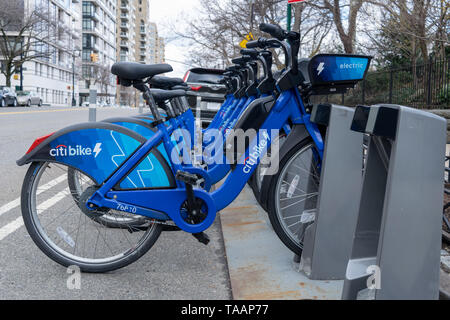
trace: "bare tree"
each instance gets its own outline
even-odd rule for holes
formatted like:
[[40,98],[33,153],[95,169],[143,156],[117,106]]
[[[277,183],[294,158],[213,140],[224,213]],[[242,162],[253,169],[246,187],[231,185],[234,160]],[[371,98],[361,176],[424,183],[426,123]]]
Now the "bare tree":
[[105,94],[103,95],[108,96],[108,91],[110,86],[113,84],[114,78],[110,70],[110,66],[107,65],[97,64],[93,66],[92,71],[93,72],[92,77],[94,84],[99,84],[100,89],[100,93]]
[[[286,17],[286,0],[253,0],[254,11],[253,21],[251,21],[251,11],[250,2],[245,0],[201,0],[198,15],[186,30],[179,30],[173,27],[175,33],[182,38],[190,40],[192,47],[190,51],[191,64],[209,67],[217,67],[222,68],[230,64],[232,59],[239,55],[240,48],[239,44],[244,37],[251,32],[255,38],[268,35],[261,33],[257,27],[260,23],[282,24]],[[321,15],[318,11],[311,7],[302,4],[293,6],[294,16],[293,30],[297,31],[301,30],[302,54],[307,55],[318,52],[331,28],[331,21],[329,17]],[[284,63],[277,50],[273,52],[275,65],[279,68],[283,67]]]
[[309,2],[308,5],[312,6],[321,11],[323,14],[328,15],[332,18],[338,35],[344,49],[345,53],[354,53],[358,19],[358,15],[366,0],[322,0],[315,2]]
[[18,73],[25,62],[40,58],[49,58],[53,52],[48,43],[53,41],[58,38],[58,33],[62,38],[65,33],[63,29],[58,29],[56,21],[56,17],[51,17],[46,9],[38,7],[32,8],[25,8],[23,1],[0,0],[0,58],[2,62],[1,72],[6,76],[6,86],[11,86],[11,78],[14,73]]
[[[385,34],[393,39],[392,43],[407,56],[410,58],[412,64],[416,64],[420,60],[428,64],[430,53],[430,49],[434,51],[437,56],[445,58],[445,46],[449,46],[449,35],[450,31],[449,8],[448,2],[441,0],[397,0],[393,1],[383,0],[366,0],[369,2],[381,8],[385,14],[387,23],[382,23],[380,30]],[[372,37],[372,41],[382,50],[383,48],[382,44]]]

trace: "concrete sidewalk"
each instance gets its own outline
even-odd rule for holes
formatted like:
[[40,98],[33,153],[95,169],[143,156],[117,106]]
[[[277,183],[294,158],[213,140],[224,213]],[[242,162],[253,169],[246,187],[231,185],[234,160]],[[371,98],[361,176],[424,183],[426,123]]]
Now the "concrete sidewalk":
[[[276,299],[291,300],[307,299],[330,300],[340,299],[343,281],[313,281],[309,279],[301,272],[296,272],[298,266],[293,263],[293,253],[285,247],[276,235],[271,226],[267,214],[257,203],[250,188],[247,186],[230,206],[220,212],[220,216],[230,279],[233,299],[238,300],[248,299],[253,300],[271,300]],[[441,299],[449,297],[450,287],[450,270],[442,267],[440,283],[441,287]],[[447,251],[442,250],[441,266],[450,257]]]
[[311,281],[303,274],[295,271],[292,252],[286,248],[273,231],[266,213],[257,203],[250,188],[247,186],[236,200],[228,207],[220,212],[221,221],[230,278],[233,299],[239,300],[246,299],[254,300],[291,299],[340,299],[343,281]]

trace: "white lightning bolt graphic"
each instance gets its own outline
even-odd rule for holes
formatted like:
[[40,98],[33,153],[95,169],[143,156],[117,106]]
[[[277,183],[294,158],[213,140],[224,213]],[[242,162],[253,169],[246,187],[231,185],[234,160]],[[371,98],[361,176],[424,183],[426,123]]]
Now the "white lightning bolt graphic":
[[319,76],[322,72],[323,72],[325,64],[324,62],[321,62],[318,67],[317,69],[318,73]]
[[[120,146],[117,141],[113,134],[113,131],[110,131],[111,136],[116,144],[121,153],[121,154],[114,155],[111,157],[111,161],[118,167],[118,165],[115,161],[114,159],[117,157],[125,157],[125,154]],[[135,188],[138,188],[134,182],[127,176],[127,179],[133,184]]]
[[93,151],[95,154],[94,158],[96,158],[101,151],[102,151],[101,147],[102,143],[97,143],[94,148]]

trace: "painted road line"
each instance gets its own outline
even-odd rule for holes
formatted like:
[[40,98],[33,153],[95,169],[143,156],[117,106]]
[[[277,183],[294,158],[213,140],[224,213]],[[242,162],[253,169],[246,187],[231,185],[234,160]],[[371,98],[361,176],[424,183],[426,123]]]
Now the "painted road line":
[[85,109],[56,109],[54,110],[47,110],[31,111],[5,112],[1,112],[0,115],[8,115],[25,114],[40,113],[59,112],[79,111],[87,110]]
[[[38,214],[42,214],[46,210],[61,200],[65,197],[70,194],[69,188],[65,188],[65,189],[58,193],[56,195],[40,204],[37,208]],[[10,234],[14,232],[22,226],[24,225],[22,215],[0,229],[0,241],[2,240]]]
[[[38,194],[39,194],[47,190],[65,180],[66,176],[65,174],[64,174],[60,176],[38,188],[37,193]],[[20,197],[0,207],[0,216],[9,211],[19,206],[20,204]]]

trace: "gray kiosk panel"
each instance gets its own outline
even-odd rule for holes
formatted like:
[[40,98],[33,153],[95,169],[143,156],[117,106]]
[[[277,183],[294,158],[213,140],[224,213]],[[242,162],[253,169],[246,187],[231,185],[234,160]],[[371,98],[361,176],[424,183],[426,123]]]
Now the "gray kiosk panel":
[[353,242],[353,232],[355,228],[357,219],[362,180],[363,152],[363,134],[350,130],[354,115],[354,109],[336,105],[323,104],[314,106],[311,119],[315,123],[327,126],[324,155],[321,172],[318,203],[314,222],[308,226],[304,234],[304,246],[300,264],[300,268],[310,279],[319,280],[343,280],[350,255]]
[[347,268],[342,298],[347,299],[367,298],[378,299],[437,299],[439,294],[439,276],[443,190],[443,179],[446,136],[446,120],[427,112],[396,105],[379,105],[370,107],[357,107],[351,130],[371,134],[357,222],[351,255]]

